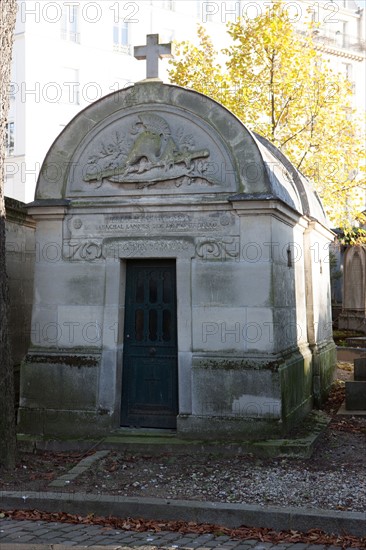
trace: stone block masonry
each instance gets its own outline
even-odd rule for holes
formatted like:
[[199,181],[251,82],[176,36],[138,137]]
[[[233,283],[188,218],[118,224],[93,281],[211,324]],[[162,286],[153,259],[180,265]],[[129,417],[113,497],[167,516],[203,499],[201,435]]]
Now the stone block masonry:
[[329,274],[315,250],[324,251],[332,238],[319,200],[305,179],[271,143],[252,133],[224,107],[196,92],[149,79],[100,99],[73,119],[52,145],[40,173],[35,200],[28,208],[37,224],[36,244],[44,252],[36,263],[32,317],[32,340],[22,367],[19,423],[21,432],[65,437],[99,436],[119,427],[175,430],[180,437],[195,439],[261,439],[286,433],[327,397],[335,365],[335,347],[332,341]]

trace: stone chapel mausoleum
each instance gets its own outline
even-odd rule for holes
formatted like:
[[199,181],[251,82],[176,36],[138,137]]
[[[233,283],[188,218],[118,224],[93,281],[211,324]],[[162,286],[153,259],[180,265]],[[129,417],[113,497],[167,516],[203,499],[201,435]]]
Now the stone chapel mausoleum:
[[42,167],[35,198],[28,211],[36,221],[37,256],[32,321],[32,344],[22,365],[19,422],[20,432],[69,436],[103,435],[121,427],[175,429],[180,436],[207,438],[264,437],[281,434],[309,412],[328,392],[335,364],[335,348],[332,338],[328,246],[332,238],[319,200],[305,179],[272,144],[249,131],[228,109],[201,94],[160,82],[152,70],[145,81],[104,97],[77,115],[53,143]]

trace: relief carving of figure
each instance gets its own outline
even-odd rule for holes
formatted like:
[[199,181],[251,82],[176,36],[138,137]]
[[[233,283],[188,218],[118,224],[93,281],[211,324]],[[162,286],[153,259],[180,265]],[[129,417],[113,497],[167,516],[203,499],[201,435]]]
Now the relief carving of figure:
[[104,179],[116,183],[135,183],[138,188],[148,187],[162,181],[174,180],[176,186],[196,181],[210,185],[220,183],[207,175],[208,165],[207,159],[211,153],[206,149],[195,150],[193,136],[184,134],[182,129],[177,130],[177,136],[173,137],[169,125],[162,117],[152,113],[140,113],[128,136],[121,136],[117,134],[113,142],[107,145],[103,143],[100,154],[94,155],[88,159],[87,171],[84,177],[84,181],[99,181],[101,185]]

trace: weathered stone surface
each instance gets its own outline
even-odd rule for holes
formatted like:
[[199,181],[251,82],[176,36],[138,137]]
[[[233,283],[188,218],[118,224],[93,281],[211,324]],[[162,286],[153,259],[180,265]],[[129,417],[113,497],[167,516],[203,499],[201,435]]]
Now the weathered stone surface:
[[361,357],[362,358],[358,358],[354,359],[354,380],[357,381],[366,381],[366,356],[365,358]]
[[26,353],[30,342],[30,328],[33,294],[34,263],[38,259],[35,243],[35,221],[28,215],[24,204],[12,199],[6,198],[6,262],[9,290],[9,327],[11,351],[13,363],[18,366]]
[[340,329],[356,330],[366,333],[365,323],[366,315],[366,297],[365,293],[366,283],[366,248],[363,244],[358,246],[350,246],[346,249],[343,262],[343,299],[342,312],[338,319],[338,325]]
[[347,381],[345,385],[346,391],[346,410],[366,410],[366,381]]
[[[202,94],[155,82],[145,82],[106,97],[87,108],[66,127],[48,153],[38,182],[35,203],[28,209],[37,221],[37,245],[41,253],[36,266],[32,329],[32,345],[23,367],[20,418],[21,431],[34,433],[97,434],[121,425],[121,407],[130,406],[130,387],[132,375],[127,365],[130,340],[147,344],[134,347],[134,360],[146,374],[133,374],[138,381],[136,410],[159,380],[156,349],[165,342],[154,337],[154,319],[176,319],[177,348],[165,355],[176,359],[178,395],[177,430],[187,437],[227,437],[244,435],[257,438],[279,433],[298,422],[312,407],[326,396],[335,364],[334,345],[331,338],[330,294],[326,252],[331,236],[319,202],[309,185],[281,154],[264,139],[256,137],[231,113]],[[127,275],[134,259],[175,266],[176,309],[167,316],[163,298],[150,319],[157,298],[152,289],[144,286],[144,298],[136,296],[132,315]]]

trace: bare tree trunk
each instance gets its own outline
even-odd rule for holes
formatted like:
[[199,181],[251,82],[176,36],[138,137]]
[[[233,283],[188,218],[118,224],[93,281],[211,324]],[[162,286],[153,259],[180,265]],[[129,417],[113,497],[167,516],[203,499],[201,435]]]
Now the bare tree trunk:
[[8,329],[8,290],[5,257],[5,214],[4,191],[4,167],[6,120],[8,115],[9,103],[8,89],[10,77],[13,38],[16,16],[16,0],[0,0],[0,466],[11,468],[15,466],[16,450],[16,442],[14,408],[14,396],[13,367],[10,352]]

